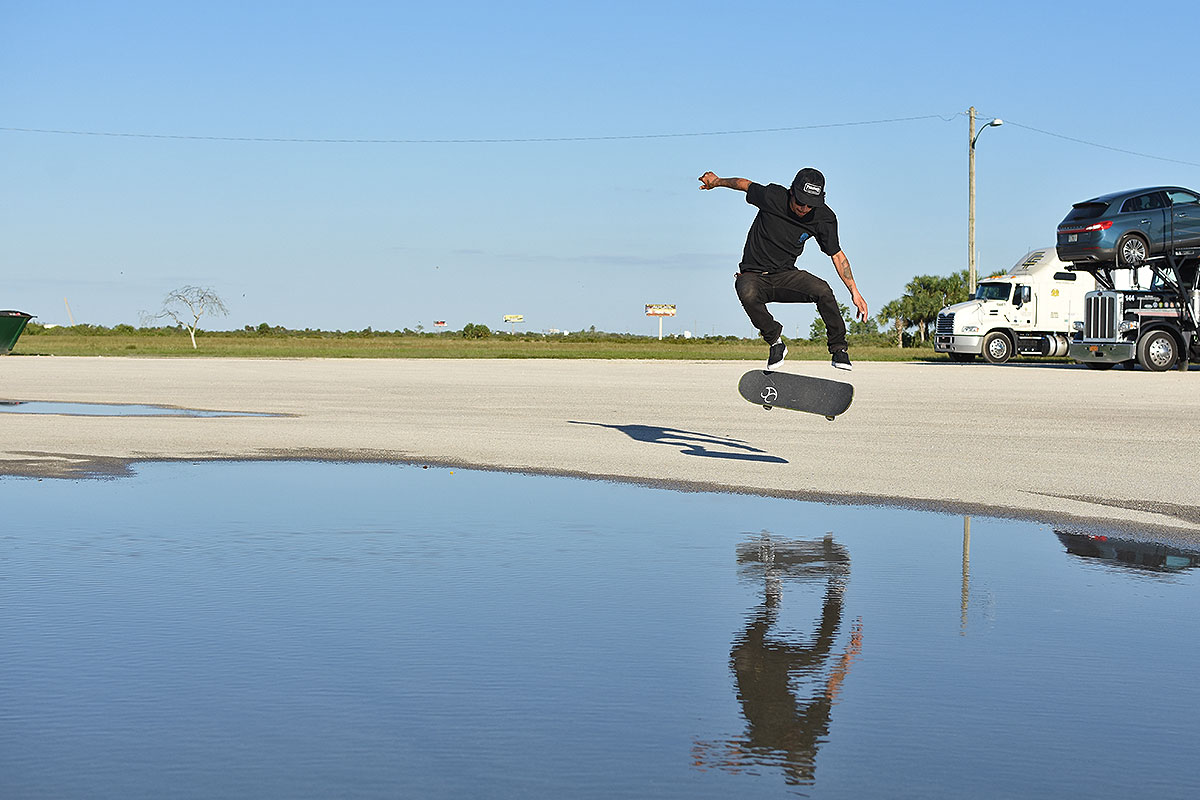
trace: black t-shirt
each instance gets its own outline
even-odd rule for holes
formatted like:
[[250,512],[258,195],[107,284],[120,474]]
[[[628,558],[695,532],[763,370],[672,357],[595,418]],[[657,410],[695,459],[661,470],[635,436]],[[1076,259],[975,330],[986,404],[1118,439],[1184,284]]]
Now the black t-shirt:
[[793,213],[788,202],[788,189],[775,183],[765,186],[752,182],[746,193],[746,201],[759,209],[748,233],[740,266],[742,270],[770,271],[796,269],[795,263],[809,238],[816,238],[821,251],[832,257],[840,251],[836,214],[827,206],[814,209],[802,218]]

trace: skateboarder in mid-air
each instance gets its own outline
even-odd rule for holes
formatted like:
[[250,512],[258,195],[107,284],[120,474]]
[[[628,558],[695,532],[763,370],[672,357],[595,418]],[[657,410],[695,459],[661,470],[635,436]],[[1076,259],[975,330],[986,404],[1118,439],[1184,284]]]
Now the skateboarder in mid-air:
[[767,310],[768,302],[815,303],[827,329],[827,341],[833,367],[850,371],[852,365],[847,352],[846,327],[832,290],[826,281],[794,266],[807,240],[814,237],[820,249],[831,258],[838,274],[849,290],[859,319],[868,319],[868,306],[857,290],[848,259],[839,244],[836,214],[825,204],[825,179],[820,171],[807,167],[797,173],[789,189],[773,184],[764,186],[742,178],[721,178],[710,171],[699,178],[702,190],[724,187],[746,192],[746,201],[759,209],[748,233],[735,284],[738,296],[751,321],[770,347],[767,369],[776,368],[788,352],[781,338],[783,327]]

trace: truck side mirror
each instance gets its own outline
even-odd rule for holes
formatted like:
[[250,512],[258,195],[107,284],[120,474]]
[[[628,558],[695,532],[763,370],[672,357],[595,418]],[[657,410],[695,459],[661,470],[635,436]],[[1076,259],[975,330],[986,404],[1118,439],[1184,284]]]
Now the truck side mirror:
[[1019,308],[1030,301],[1031,297],[1031,287],[1019,285],[1015,289],[1013,295],[1013,303],[1015,307]]

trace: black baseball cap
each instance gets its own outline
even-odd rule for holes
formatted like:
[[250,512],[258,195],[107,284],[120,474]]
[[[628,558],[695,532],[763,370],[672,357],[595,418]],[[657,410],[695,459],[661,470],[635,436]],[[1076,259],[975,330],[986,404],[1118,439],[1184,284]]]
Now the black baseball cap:
[[825,205],[825,178],[819,170],[809,167],[800,170],[796,175],[791,185],[790,193],[798,204],[817,208]]

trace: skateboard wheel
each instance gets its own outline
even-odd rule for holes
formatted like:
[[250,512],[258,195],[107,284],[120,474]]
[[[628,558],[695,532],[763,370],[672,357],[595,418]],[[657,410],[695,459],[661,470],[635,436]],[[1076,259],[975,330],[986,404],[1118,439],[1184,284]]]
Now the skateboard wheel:
[[826,415],[826,419],[830,421],[834,421],[835,417],[830,415]]
[[772,406],[768,404],[763,404],[763,408],[768,411],[772,410],[773,406]]

